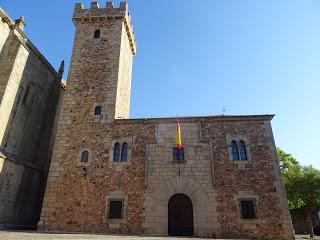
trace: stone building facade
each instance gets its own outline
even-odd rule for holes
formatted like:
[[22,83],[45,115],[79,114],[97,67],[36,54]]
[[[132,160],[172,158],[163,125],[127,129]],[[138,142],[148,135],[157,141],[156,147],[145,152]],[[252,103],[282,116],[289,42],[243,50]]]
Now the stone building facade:
[[[241,238],[289,240],[294,238],[290,214],[280,174],[271,126],[272,115],[186,117],[180,118],[183,148],[179,150],[176,146],[176,118],[129,119],[132,65],[136,49],[136,43],[127,3],[121,2],[118,8],[110,2],[100,8],[97,2],[93,2],[88,10],[81,4],[76,4],[73,15],[76,30],[66,90],[59,75],[25,36],[23,32],[23,19],[13,22],[4,12],[0,10],[0,104],[0,224],[33,225],[39,220],[39,213],[42,208],[38,229],[45,231],[161,235],[231,238]],[[43,203],[41,198],[46,181],[46,188]]]
[[76,31],[67,86],[58,123],[56,138],[39,227],[46,231],[163,235],[183,235],[205,237],[226,237],[268,239],[294,239],[291,219],[283,186],[281,180],[271,125],[272,115],[240,116],[186,117],[180,119],[183,147],[179,152],[176,147],[176,118],[129,119],[131,75],[133,58],[136,52],[136,45],[127,4],[122,2],[118,8],[108,1],[105,7],[100,8],[97,2],[93,2],[90,9],[83,8],[82,4],[76,4],[73,16]]
[[0,7],[0,134],[0,227],[16,226],[29,228],[36,227],[40,214],[42,200],[54,142],[53,134],[59,100],[64,90],[60,76],[29,40],[23,31],[25,24],[22,17],[14,22]]

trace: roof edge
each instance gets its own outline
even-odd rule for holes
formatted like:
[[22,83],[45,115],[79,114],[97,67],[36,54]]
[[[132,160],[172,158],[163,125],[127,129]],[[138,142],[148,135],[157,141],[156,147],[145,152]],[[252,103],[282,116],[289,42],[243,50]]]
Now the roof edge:
[[[209,120],[218,121],[270,121],[274,118],[275,114],[267,114],[265,115],[224,115],[202,116],[191,116],[179,117],[179,121],[182,122],[196,122]],[[177,117],[162,117],[164,118],[158,117],[160,118],[144,118],[122,119],[116,119],[115,122],[120,124],[123,123],[142,123],[148,122],[152,123],[159,122],[176,122]]]

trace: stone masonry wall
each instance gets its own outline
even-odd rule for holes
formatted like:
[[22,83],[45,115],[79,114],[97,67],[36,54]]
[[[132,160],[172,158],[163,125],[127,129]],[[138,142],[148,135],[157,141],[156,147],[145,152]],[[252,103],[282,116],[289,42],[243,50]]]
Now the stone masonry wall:
[[[65,141],[65,148],[61,146],[60,149],[55,148],[53,159],[50,170],[44,204],[41,217],[41,226],[48,231],[66,231],[108,233],[137,234],[143,233],[143,213],[145,172],[144,165],[146,150],[146,142],[151,141],[154,134],[154,129],[152,125],[148,126],[131,124],[119,125],[113,124],[109,126],[105,124],[95,123],[93,127],[95,131],[76,132],[72,133],[72,139]],[[125,204],[124,220],[122,221],[107,219],[107,200],[111,197],[122,198],[126,199]],[[114,141],[120,141],[124,139],[129,143],[131,151],[130,158],[127,163],[113,163],[113,147]],[[81,164],[80,160],[81,152],[85,148],[90,150],[90,155],[89,164]],[[84,166],[87,170],[88,175],[85,177],[83,173]]]
[[[83,5],[77,4],[73,16],[73,20],[76,26],[76,31],[73,49],[72,58],[68,79],[68,90],[66,94],[66,99],[74,99],[78,97],[74,94],[82,90],[82,98],[85,97],[88,101],[85,108],[93,108],[99,105],[104,109],[103,115],[106,121],[112,121],[116,118],[125,118],[129,117],[131,78],[132,60],[135,53],[135,46],[134,37],[126,3],[121,3],[120,8],[115,8],[109,1],[106,8],[100,8],[96,5],[92,5],[90,9],[83,9]],[[93,38],[95,30],[100,30],[100,38]]]
[[[183,193],[190,197],[194,206],[194,219],[195,235],[199,236],[236,238],[283,239],[293,239],[293,233],[290,215],[286,214],[289,206],[281,204],[286,201],[283,188],[279,179],[279,172],[275,172],[274,165],[276,160],[272,154],[275,148],[272,135],[270,141],[270,125],[267,119],[230,119],[226,117],[219,119],[181,119],[182,142],[185,149],[186,162],[180,165],[180,177],[179,173],[179,165],[172,162],[172,149],[175,145],[175,120],[171,121],[159,120],[156,126],[156,144],[149,144],[147,165],[146,170],[147,182],[145,208],[145,229],[147,234],[166,235],[168,227],[167,203],[174,194]],[[230,160],[230,149],[227,137],[242,138],[249,142],[248,151],[250,155],[250,161],[236,162]],[[258,220],[244,220],[240,218],[239,198],[257,198]]]
[[[118,120],[111,124],[98,121],[90,126],[95,130],[74,131],[61,148],[55,150],[54,162],[51,166],[45,204],[42,211],[41,226],[48,231],[82,231],[87,232],[162,235],[168,235],[168,201],[175,194],[182,193],[188,196],[193,203],[195,237],[251,238],[269,240],[273,239],[286,240],[293,239],[293,232],[290,220],[284,213],[289,207],[282,205],[283,189],[277,187],[277,178],[271,153],[275,145],[270,142],[269,127],[270,116],[247,117],[185,118],[180,119],[182,138],[186,161],[180,164],[172,162],[172,149],[175,145],[176,123],[174,119]],[[240,137],[246,139],[249,157],[249,161],[235,162],[230,160],[229,137],[234,138]],[[110,197],[125,198],[124,219],[120,221],[112,221],[107,218],[107,201]],[[258,219],[246,220],[240,218],[239,198],[256,198]],[[125,163],[113,163],[113,147],[115,143],[125,141],[129,144],[129,161]],[[90,153],[89,164],[80,164],[80,154],[82,149],[88,149]],[[75,117],[72,122],[76,125],[81,123]],[[87,168],[87,177],[83,175],[83,167]]]
[[117,95],[115,118],[121,119],[125,118],[125,119],[129,118],[130,107],[131,87],[132,68],[133,60],[132,50],[130,45],[130,41],[128,38],[126,27],[124,22],[122,27],[121,42],[120,54],[119,69],[119,74],[117,88]]
[[[212,157],[214,162],[215,176],[214,180],[217,193],[217,209],[219,212],[219,222],[221,226],[221,235],[225,237],[252,237],[264,239],[293,239],[293,230],[286,200],[281,182],[277,160],[274,155],[275,148],[271,131],[269,120],[257,120],[253,119],[250,121],[219,122],[205,123],[202,126],[202,134],[204,139],[208,139],[212,145]],[[227,138],[233,139],[238,137],[245,139],[248,145],[247,151],[249,155],[249,161],[243,162],[230,161],[230,143]],[[257,201],[257,208],[258,220],[246,220],[240,219],[239,203],[238,198],[255,198]],[[286,205],[281,204],[285,201]]]
[[211,157],[211,150],[210,143],[202,141],[200,133],[200,123],[181,120],[182,141],[185,153],[185,162],[179,164],[173,161],[172,150],[176,145],[176,121],[162,121],[159,119],[155,125],[156,137],[155,143],[148,143],[148,156],[146,160],[146,172],[147,180],[146,196],[144,216],[145,216],[144,226],[147,234],[158,235],[168,235],[168,203],[170,198],[175,194],[182,193],[188,196],[192,200],[194,211],[194,220],[195,236],[212,237],[218,235],[220,230],[220,225],[218,222],[218,213],[216,209],[217,204],[216,199],[216,191],[213,187],[212,175],[213,171]]

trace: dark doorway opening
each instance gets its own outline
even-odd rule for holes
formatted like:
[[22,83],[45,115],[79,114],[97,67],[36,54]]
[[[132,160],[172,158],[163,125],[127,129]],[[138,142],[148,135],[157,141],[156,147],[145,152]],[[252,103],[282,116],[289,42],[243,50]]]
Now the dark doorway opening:
[[193,236],[194,234],[193,217],[193,208],[192,203],[189,197],[183,194],[177,194],[173,196],[172,196],[168,204],[168,232],[170,236]]

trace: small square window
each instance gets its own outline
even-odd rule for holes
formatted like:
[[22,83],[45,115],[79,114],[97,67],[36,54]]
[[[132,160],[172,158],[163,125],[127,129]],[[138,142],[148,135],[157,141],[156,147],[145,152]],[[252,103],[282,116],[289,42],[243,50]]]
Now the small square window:
[[95,115],[97,116],[101,115],[102,111],[102,110],[101,106],[97,106],[95,109]]
[[173,161],[183,161],[185,160],[184,155],[184,148],[178,149],[180,148],[173,148]]
[[240,208],[241,218],[244,219],[257,219],[256,202],[256,200],[254,199],[247,199],[245,200],[240,200]]
[[94,37],[95,39],[100,38],[100,30],[95,30],[94,35]]
[[123,217],[123,200],[109,200],[108,211],[108,218],[111,219],[122,219]]

